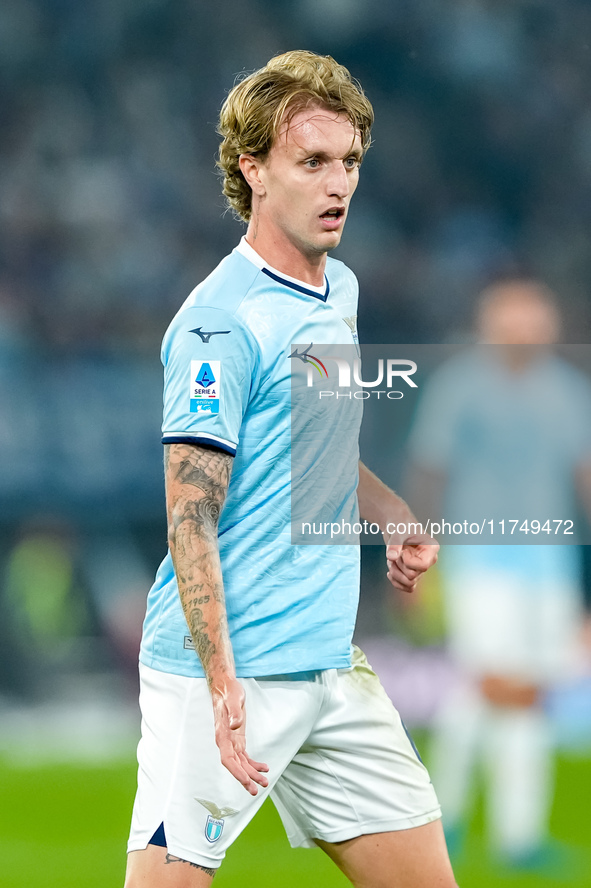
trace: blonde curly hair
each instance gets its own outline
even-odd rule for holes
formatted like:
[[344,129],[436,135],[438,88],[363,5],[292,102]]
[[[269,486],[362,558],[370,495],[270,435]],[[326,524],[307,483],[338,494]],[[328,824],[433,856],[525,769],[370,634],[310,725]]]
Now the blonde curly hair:
[[217,165],[223,176],[223,192],[232,210],[245,221],[250,220],[252,209],[252,193],[239,168],[240,154],[252,154],[264,159],[271,148],[282,122],[290,120],[297,112],[310,105],[319,105],[334,112],[346,115],[360,135],[364,152],[371,143],[370,132],[373,121],[373,109],[360,84],[352,78],[348,70],[329,56],[321,56],[309,51],[295,50],[276,56],[263,68],[247,76],[233,87],[221,109],[218,131],[222,138]]

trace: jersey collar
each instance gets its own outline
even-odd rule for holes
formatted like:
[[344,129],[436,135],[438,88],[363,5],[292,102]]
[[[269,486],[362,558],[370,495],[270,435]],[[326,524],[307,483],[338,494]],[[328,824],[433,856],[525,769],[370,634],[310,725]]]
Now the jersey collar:
[[269,265],[251,246],[246,240],[244,235],[235,249],[269,277],[279,283],[299,292],[309,295],[326,302],[330,291],[329,281],[325,273],[325,285],[320,287],[315,287],[292,277],[281,272]]

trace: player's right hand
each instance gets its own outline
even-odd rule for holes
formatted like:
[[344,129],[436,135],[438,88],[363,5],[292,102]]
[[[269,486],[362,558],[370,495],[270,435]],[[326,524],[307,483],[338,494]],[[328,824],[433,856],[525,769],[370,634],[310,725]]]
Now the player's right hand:
[[397,538],[393,535],[386,539],[386,554],[388,569],[387,576],[392,585],[401,591],[412,592],[416,589],[417,582],[423,573],[437,562],[439,547],[439,543],[427,534],[410,536],[404,539]]
[[211,691],[214,714],[215,737],[222,763],[228,770],[245,788],[253,796],[258,793],[257,784],[262,787],[268,786],[268,780],[265,774],[269,769],[267,765],[253,760],[249,757],[246,751],[245,729],[246,721],[244,688],[236,678],[226,678],[222,682],[212,684]]

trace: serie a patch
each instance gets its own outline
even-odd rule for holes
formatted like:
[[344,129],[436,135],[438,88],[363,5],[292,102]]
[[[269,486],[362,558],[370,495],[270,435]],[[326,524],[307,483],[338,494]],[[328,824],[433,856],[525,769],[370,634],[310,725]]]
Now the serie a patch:
[[190,413],[205,412],[215,414],[219,413],[221,386],[221,361],[209,360],[211,361],[191,361],[190,376]]

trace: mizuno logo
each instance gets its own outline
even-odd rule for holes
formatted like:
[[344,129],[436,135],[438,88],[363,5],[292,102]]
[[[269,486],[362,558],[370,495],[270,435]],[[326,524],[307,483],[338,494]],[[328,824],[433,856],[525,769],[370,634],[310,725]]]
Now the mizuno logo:
[[197,334],[201,338],[202,342],[206,344],[210,342],[210,338],[214,335],[228,334],[232,331],[211,331],[207,332],[202,330],[202,326],[188,332]]

